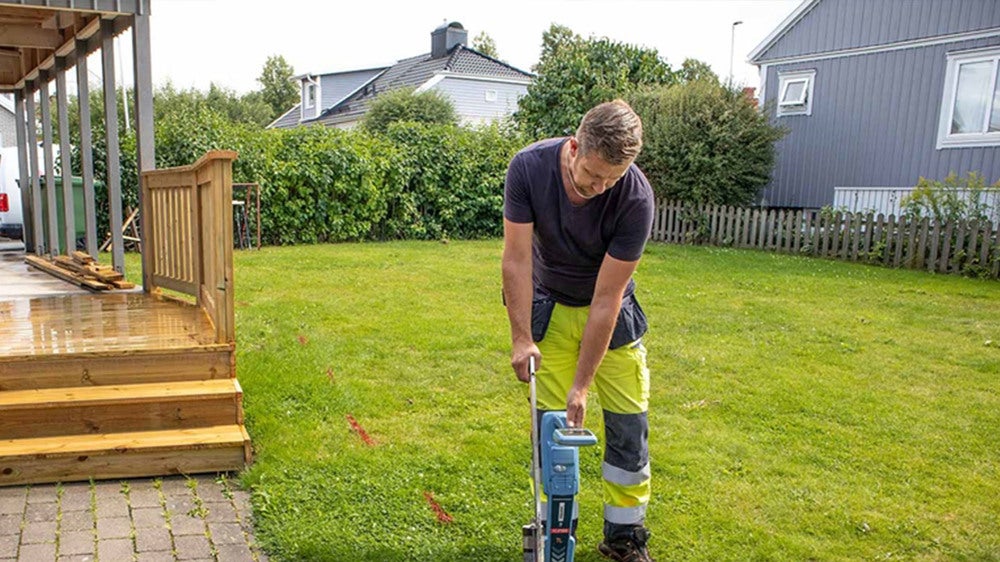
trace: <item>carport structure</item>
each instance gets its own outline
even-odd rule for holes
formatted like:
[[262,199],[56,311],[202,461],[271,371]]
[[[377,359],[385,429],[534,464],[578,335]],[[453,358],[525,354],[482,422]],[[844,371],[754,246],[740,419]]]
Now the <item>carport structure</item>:
[[[36,289],[8,258],[0,269],[0,485],[230,470],[242,468],[250,458],[250,442],[243,425],[242,393],[235,376],[235,335],[233,305],[231,170],[235,152],[212,151],[190,166],[155,171],[150,53],[150,0],[0,0],[0,90],[15,94],[26,253],[49,258],[74,252],[80,243],[73,205],[73,169],[79,170],[83,188],[84,222],[83,248],[96,259],[98,246],[91,112],[104,111],[107,194],[113,268],[125,271],[118,108],[120,87],[115,78],[115,37],[130,28],[135,91],[133,110],[136,133],[136,168],[141,175],[139,197],[142,250],[142,291],[83,293],[68,286],[65,293]],[[100,51],[104,108],[90,108],[88,54]],[[79,116],[78,146],[70,147],[69,86],[75,77]],[[62,210],[57,203],[56,178],[61,179]],[[19,281],[5,284],[4,275]]]

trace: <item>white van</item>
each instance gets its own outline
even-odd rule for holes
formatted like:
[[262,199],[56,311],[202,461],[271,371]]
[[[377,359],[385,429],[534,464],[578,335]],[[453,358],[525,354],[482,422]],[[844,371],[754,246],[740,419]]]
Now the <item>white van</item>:
[[18,146],[0,148],[0,236],[18,239],[23,239],[23,223],[21,191],[18,185],[19,174],[18,159]]

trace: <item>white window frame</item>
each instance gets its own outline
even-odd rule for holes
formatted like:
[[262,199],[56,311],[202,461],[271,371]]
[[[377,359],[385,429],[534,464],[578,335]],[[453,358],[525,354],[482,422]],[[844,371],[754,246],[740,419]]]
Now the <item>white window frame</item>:
[[318,91],[318,85],[313,82],[308,82],[306,85],[306,90],[304,98],[304,104],[306,108],[314,108],[316,100]]
[[[978,62],[993,62],[993,69],[990,83],[995,89],[1000,62],[1000,47],[994,47],[958,52],[951,52],[946,54],[947,64],[940,113],[939,128],[936,148],[939,150],[949,148],[1000,146],[1000,132],[962,133],[951,133],[951,125],[953,119],[960,65]],[[987,107],[983,131],[987,130],[993,107]]]
[[[816,69],[788,72],[778,72],[777,116],[806,115],[811,115]],[[796,101],[783,101],[789,85],[804,82],[803,97]]]

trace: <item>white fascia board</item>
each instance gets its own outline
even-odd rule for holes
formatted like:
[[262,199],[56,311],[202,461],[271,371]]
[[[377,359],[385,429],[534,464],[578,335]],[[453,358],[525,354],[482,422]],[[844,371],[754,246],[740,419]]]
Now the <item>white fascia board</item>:
[[531,78],[518,78],[502,77],[483,75],[477,75],[457,73],[449,71],[441,71],[434,76],[440,76],[443,78],[450,78],[482,82],[505,83],[510,84],[527,85],[533,82]]
[[886,52],[972,40],[994,37],[1000,37],[1000,26],[988,29],[937,36],[885,44],[812,54],[767,60],[766,64],[770,65],[817,61]]
[[429,90],[435,86],[442,81],[445,77],[445,72],[438,72],[429,79],[414,90],[414,94],[422,93]]
[[759,44],[747,56],[749,62],[753,64],[756,58],[769,48],[788,31],[810,10],[818,4],[820,0],[803,0],[803,2],[776,28]]

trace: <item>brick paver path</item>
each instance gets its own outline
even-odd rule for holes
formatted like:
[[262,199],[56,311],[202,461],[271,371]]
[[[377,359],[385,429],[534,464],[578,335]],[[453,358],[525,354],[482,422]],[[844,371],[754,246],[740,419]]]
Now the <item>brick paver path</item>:
[[226,562],[266,562],[267,558],[256,545],[252,532],[252,515],[248,495],[225,477],[196,476],[0,488],[0,561],[41,562],[55,561],[148,562],[197,561]]

